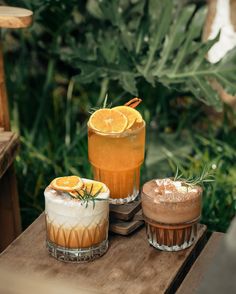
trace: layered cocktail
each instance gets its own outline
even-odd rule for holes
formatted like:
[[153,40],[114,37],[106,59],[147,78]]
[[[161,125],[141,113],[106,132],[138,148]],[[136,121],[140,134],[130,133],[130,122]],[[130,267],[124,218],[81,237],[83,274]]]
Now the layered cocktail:
[[190,246],[194,241],[197,235],[197,224],[200,218],[201,212],[201,202],[202,188],[199,186],[189,186],[183,181],[176,181],[169,179],[155,179],[157,180],[152,180],[144,184],[141,195],[142,199],[142,204],[143,216],[145,221],[148,240],[151,245],[161,250],[172,251],[176,251],[184,249]]
[[114,204],[123,204],[134,200],[137,196],[139,192],[140,178],[140,168],[144,160],[145,142],[145,123],[138,111],[128,106],[122,106],[109,109],[101,109],[93,113],[88,123],[88,150],[89,160],[92,166],[93,170],[94,179],[105,183],[110,188],[110,202]]
[[45,190],[45,208],[46,220],[47,246],[50,254],[59,260],[71,262],[83,262],[92,260],[102,255],[107,251],[108,245],[109,206],[108,202],[109,194],[109,189],[102,183],[86,179],[82,179],[75,176],[65,177],[55,179]]

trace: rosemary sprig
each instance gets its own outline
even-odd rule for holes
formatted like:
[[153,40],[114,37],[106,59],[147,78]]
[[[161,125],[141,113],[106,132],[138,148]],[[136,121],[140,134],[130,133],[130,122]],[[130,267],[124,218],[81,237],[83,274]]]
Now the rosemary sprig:
[[204,183],[209,183],[215,181],[215,176],[210,166],[204,166],[204,167],[200,175],[198,176],[192,176],[192,175],[186,178],[183,178],[183,174],[181,173],[180,175],[179,170],[177,166],[176,173],[174,179],[174,181],[182,181],[188,186],[189,186],[204,185]]
[[102,191],[102,187],[94,194],[92,193],[93,189],[93,183],[90,188],[91,189],[87,189],[87,187],[81,190],[76,190],[76,193],[78,193],[74,196],[72,196],[69,194],[70,197],[80,200],[85,206],[87,208],[89,204],[90,201],[92,201],[93,205],[93,210],[95,207],[95,202],[98,201],[106,200],[108,199],[100,198],[96,198],[100,193]]
[[91,114],[96,111],[103,108],[111,108],[112,107],[112,103],[108,104],[107,102],[108,98],[108,94],[106,94],[104,100],[102,107],[98,107],[90,108],[92,109],[88,112]]
[[106,93],[103,104],[103,108],[106,108],[107,106],[108,94]]

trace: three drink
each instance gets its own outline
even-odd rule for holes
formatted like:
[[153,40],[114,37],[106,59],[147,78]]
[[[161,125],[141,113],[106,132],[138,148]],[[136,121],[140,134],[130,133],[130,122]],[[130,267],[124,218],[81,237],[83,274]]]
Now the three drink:
[[[139,112],[127,105],[116,107],[111,109],[105,108],[95,111],[91,116],[88,123],[88,157],[93,169],[94,181],[73,176],[60,178],[56,178],[45,190],[45,204],[47,239],[47,246],[50,254],[60,260],[74,262],[90,261],[102,255],[107,251],[108,245],[109,203],[118,204],[124,204],[132,201],[139,195],[140,177],[140,168],[144,159],[145,143],[145,123]],[[184,182],[167,179],[147,181],[141,192],[143,216],[146,226],[148,240],[151,245],[161,250],[176,251],[184,249],[190,246],[196,237],[197,231],[197,225],[201,212],[201,197],[202,189],[198,186],[190,187]]]

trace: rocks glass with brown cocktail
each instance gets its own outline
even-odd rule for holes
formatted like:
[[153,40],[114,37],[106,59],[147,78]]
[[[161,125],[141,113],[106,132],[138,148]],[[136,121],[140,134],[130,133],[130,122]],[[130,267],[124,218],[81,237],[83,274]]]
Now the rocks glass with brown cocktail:
[[157,180],[152,180],[144,184],[141,195],[143,215],[145,221],[148,240],[151,245],[161,250],[170,251],[178,251],[186,248],[192,245],[197,235],[197,224],[200,218],[201,212],[201,206],[202,188],[199,186],[190,186],[182,181],[176,181],[169,179],[155,179]]

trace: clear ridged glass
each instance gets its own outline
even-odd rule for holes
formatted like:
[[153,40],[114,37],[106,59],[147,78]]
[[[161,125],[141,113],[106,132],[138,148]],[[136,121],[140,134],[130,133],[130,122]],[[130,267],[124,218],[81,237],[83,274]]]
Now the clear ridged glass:
[[58,246],[58,245],[49,241],[47,241],[47,247],[50,254],[51,255],[57,259],[64,262],[80,263],[87,262],[91,261],[100,257],[104,254],[105,254],[108,248],[108,241],[106,240],[99,244],[86,248],[76,249],[72,249]]
[[144,217],[145,220],[147,237],[150,244],[156,248],[160,250],[167,251],[179,251],[187,248],[191,246],[195,240],[197,236],[197,231],[198,219],[191,223],[175,224],[176,225],[170,224],[163,224],[151,221]]
[[94,179],[102,182],[106,184],[110,191],[110,203],[115,204],[124,204],[133,201],[139,193],[140,179],[140,168],[144,159],[145,141],[145,122],[143,122],[138,124],[134,129],[130,129],[118,134],[110,133],[104,133],[96,131],[88,126],[88,152],[89,160],[92,166]]
[[109,215],[109,192],[99,193],[101,199],[94,202],[90,200],[86,203],[77,199],[72,198],[64,193],[56,191],[48,187],[45,191],[45,208],[46,230],[46,244],[50,255],[61,261],[68,262],[86,262],[91,261],[103,255],[108,250],[108,237]]
[[154,179],[144,184],[141,195],[142,203],[143,217],[145,221],[148,241],[151,245],[160,250],[169,251],[177,251],[185,249],[192,245],[197,236],[198,223],[201,215],[201,202],[202,188],[199,186],[188,187],[184,181],[174,181],[170,179]]
[[46,214],[46,216],[47,247],[51,255],[59,260],[67,262],[82,262],[91,261],[103,255],[107,251],[108,247],[108,218],[104,219],[104,221],[100,223],[95,226],[88,227],[79,225],[79,222],[75,227],[70,227],[65,224],[59,227],[49,219],[49,218]]

